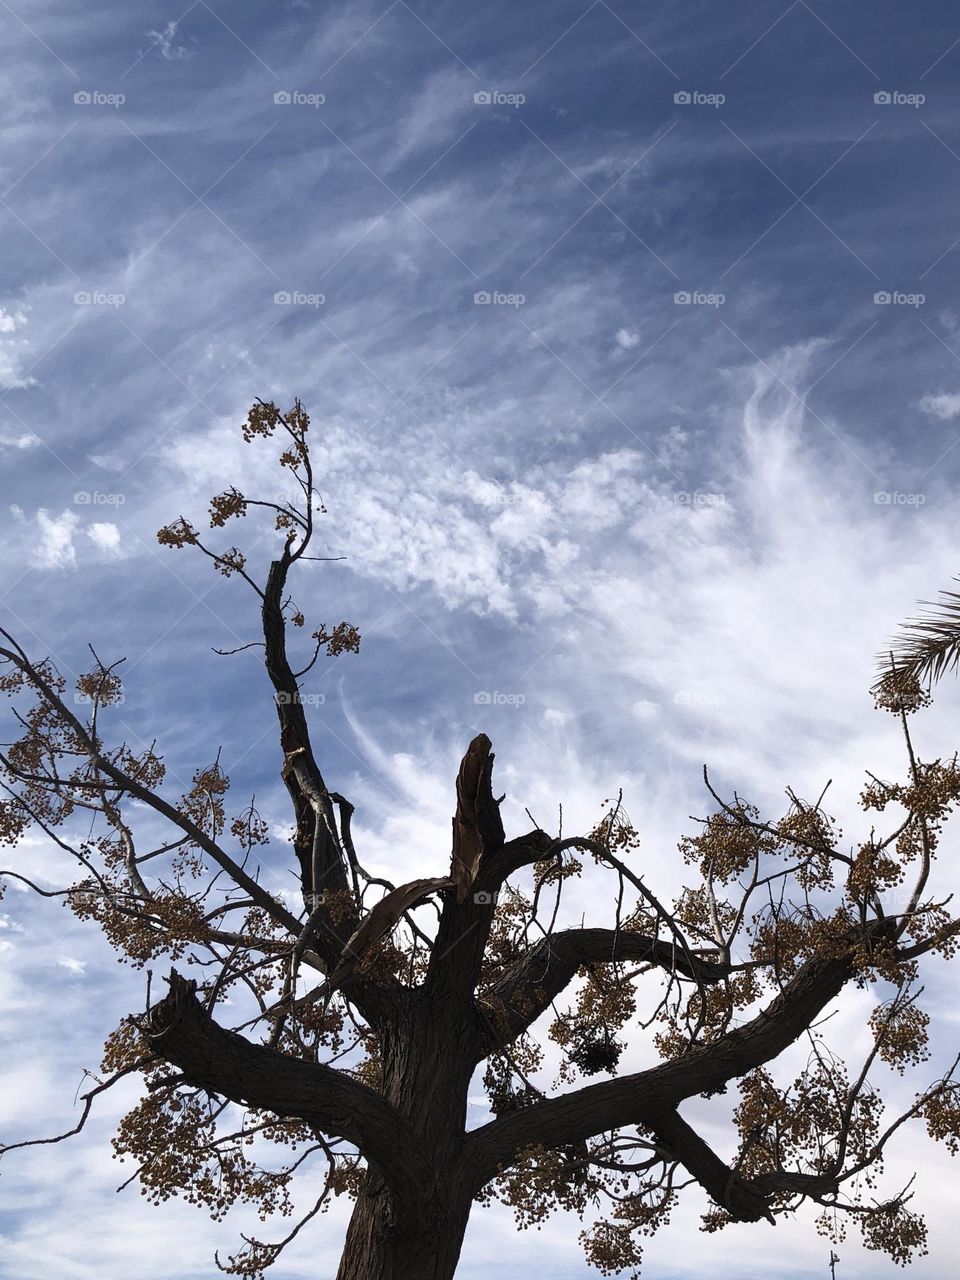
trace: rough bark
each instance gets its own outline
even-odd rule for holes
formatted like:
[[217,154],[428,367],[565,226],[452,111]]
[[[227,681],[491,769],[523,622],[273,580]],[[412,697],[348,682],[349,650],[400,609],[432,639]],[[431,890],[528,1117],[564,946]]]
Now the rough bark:
[[464,1193],[433,1200],[419,1215],[404,1214],[387,1186],[376,1175],[368,1174],[352,1215],[336,1280],[453,1280],[459,1259],[470,1209],[470,1198]]
[[383,1035],[383,1093],[429,1154],[429,1173],[418,1183],[415,1207],[405,1210],[392,1187],[374,1171],[367,1176],[353,1213],[337,1280],[450,1280],[455,1274],[474,1191],[463,1156],[468,1091],[482,1031],[469,1006],[422,992],[409,993],[394,1024]]

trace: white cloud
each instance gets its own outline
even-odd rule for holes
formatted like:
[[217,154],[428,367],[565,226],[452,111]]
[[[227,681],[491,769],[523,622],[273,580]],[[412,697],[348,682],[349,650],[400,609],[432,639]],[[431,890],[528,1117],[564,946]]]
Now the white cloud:
[[951,420],[960,416],[960,393],[927,394],[918,402],[918,406],[923,412],[944,420]]
[[71,957],[64,956],[57,959],[58,966],[63,968],[69,972],[76,975],[83,975],[87,967],[87,961]]
[[112,471],[119,471],[123,470],[125,464],[122,458],[116,454],[91,454],[88,459],[97,466],[105,470]]
[[44,508],[37,511],[37,523],[41,539],[34,549],[33,557],[36,564],[43,568],[61,568],[74,567],[76,563],[76,554],[73,542],[73,536],[79,524],[76,514],[70,511],[64,511],[57,517],[51,517]]
[[86,530],[87,537],[91,539],[98,548],[108,553],[115,555],[119,554],[121,543],[120,533],[116,525],[110,522],[97,522],[90,525]]
[[630,350],[638,346],[640,339],[639,335],[624,328],[620,328],[615,335],[615,340],[620,348],[626,350]]
[[176,37],[178,26],[178,21],[170,20],[160,31],[150,30],[147,34],[154,46],[159,49],[161,55],[165,60],[172,61],[182,60],[191,56],[191,52],[185,45],[176,43]]
[[32,432],[24,432],[14,436],[8,436],[0,434],[0,448],[13,448],[19,450],[24,450],[36,447],[41,444],[40,438]]
[[10,333],[23,326],[26,322],[26,316],[21,312],[9,312],[0,306],[0,333]]
[[5,342],[0,342],[0,389],[6,390],[23,389],[37,384],[35,378],[20,373],[18,358],[12,349],[12,344]]
[[[24,340],[10,337],[0,338],[0,389],[6,390],[21,389],[35,384],[35,379],[21,374],[19,370],[20,351],[26,345]],[[22,311],[11,312],[0,306],[0,335],[13,335],[28,322]],[[20,445],[14,447],[30,447]]]
[[21,375],[16,358],[8,349],[8,344],[0,342],[0,388],[5,390],[22,389],[36,384],[36,380],[29,376]]
[[400,157],[440,144],[462,132],[466,126],[464,117],[472,113],[477,118],[477,109],[473,101],[473,94],[476,88],[474,77],[461,67],[456,65],[434,72],[420,85],[398,130],[400,146],[396,155]]
[[[35,379],[19,373],[19,352],[26,344],[23,339],[11,338],[0,338],[0,389],[13,390],[32,386],[36,383]],[[14,334],[27,323],[27,318],[22,311],[6,311],[4,307],[0,307],[0,334]],[[29,445],[14,444],[14,448],[29,448]],[[14,443],[4,440],[0,443]]]

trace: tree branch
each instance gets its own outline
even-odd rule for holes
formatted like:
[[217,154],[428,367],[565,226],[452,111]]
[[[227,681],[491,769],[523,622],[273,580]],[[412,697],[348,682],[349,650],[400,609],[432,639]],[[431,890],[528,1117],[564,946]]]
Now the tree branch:
[[256,1045],[216,1024],[195,996],[196,984],[171,971],[169,994],[152,1008],[142,1029],[154,1052],[181,1070],[191,1083],[234,1102],[285,1117],[305,1120],[330,1136],[343,1138],[357,1147],[380,1172],[403,1202],[412,1205],[431,1178],[430,1160],[413,1131],[388,1101],[341,1071],[277,1053],[263,1045]]
[[0,633],[16,647],[16,652],[0,647],[0,656],[10,661],[23,673],[64,725],[68,726],[80,742],[92,765],[113,782],[118,789],[141,801],[177,826],[221,867],[272,918],[296,936],[300,928],[297,918],[264,889],[210,837],[188,817],[151,790],[138,782],[104,755],[83,724],[66,706],[8,633],[0,627]]
[[853,973],[853,939],[847,952],[828,958],[816,957],[806,962],[770,1005],[750,1021],[705,1044],[695,1045],[683,1056],[644,1071],[589,1086],[502,1117],[467,1135],[466,1150],[469,1167],[474,1170],[479,1188],[503,1166],[509,1165],[518,1151],[537,1144],[550,1148],[583,1140],[628,1125],[648,1125],[692,1096],[715,1090],[776,1057],[795,1041],[842,989]]
[[446,893],[424,985],[431,996],[463,1002],[470,1001],[479,977],[496,905],[496,889],[484,892],[486,885],[482,883],[485,864],[504,848],[504,831],[497,801],[492,793],[492,770],[494,758],[489,738],[481,733],[472,740],[462,760],[456,783],[457,804],[453,824],[453,842],[451,872],[456,891]]
[[498,1030],[503,1033],[499,1045],[508,1043],[534,1023],[573,979],[580,967],[619,961],[645,961],[704,984],[716,983],[732,972],[735,966],[703,960],[674,943],[635,933],[605,928],[567,930],[545,937],[526,951],[496,983],[483,994],[483,999],[493,1003]]
[[715,1153],[698,1133],[674,1110],[668,1110],[647,1123],[660,1145],[685,1167],[717,1204],[723,1208],[737,1221],[757,1221],[762,1218],[775,1223],[768,1202],[768,1195],[756,1185],[744,1179]]

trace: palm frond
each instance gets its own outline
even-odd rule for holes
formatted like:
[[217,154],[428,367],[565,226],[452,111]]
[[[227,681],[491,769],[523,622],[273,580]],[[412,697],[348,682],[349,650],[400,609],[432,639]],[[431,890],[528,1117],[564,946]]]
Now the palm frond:
[[941,591],[939,600],[918,602],[929,611],[904,624],[894,641],[892,649],[877,657],[882,672],[890,671],[891,659],[900,673],[913,676],[921,681],[938,682],[945,674],[960,667],[960,592]]

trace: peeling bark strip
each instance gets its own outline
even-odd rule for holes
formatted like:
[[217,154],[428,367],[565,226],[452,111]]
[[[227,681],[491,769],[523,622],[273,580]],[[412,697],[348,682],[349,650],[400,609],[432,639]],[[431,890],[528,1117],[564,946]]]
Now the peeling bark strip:
[[283,1055],[218,1026],[196,998],[196,984],[173,971],[168,995],[151,1009],[143,1030],[153,1050],[169,1062],[179,1067],[191,1084],[235,1102],[284,1117],[305,1120],[329,1136],[344,1138],[365,1152],[403,1204],[411,1209],[419,1203],[419,1191],[431,1178],[429,1156],[408,1124],[385,1098],[338,1070]]
[[497,802],[493,799],[491,782],[494,757],[489,737],[481,733],[472,740],[462,760],[456,783],[457,806],[453,824],[453,851],[451,873],[456,885],[456,898],[459,905],[465,902],[477,878],[482,858],[487,848],[498,848],[503,844],[504,834]]
[[287,657],[283,594],[292,560],[289,540],[282,557],[271,564],[262,603],[262,617],[266,669],[274,689],[284,761],[282,775],[293,800],[297,821],[294,843],[301,866],[301,876],[305,893],[315,895],[325,891],[348,888],[347,870],[336,827],[330,795],[314,756],[298,683]]
[[405,913],[431,894],[439,890],[453,887],[453,880],[449,878],[425,878],[409,882],[390,892],[375,905],[348,940],[341,957],[326,985],[327,992],[332,993],[354,970],[366,953],[393,930]]

